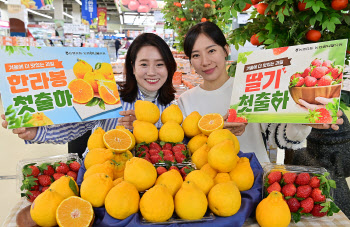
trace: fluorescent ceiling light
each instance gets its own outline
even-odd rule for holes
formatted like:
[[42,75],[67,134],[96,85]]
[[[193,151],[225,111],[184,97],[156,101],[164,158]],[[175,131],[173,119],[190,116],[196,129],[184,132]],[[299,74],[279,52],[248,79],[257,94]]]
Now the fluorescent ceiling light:
[[62,12],[64,16],[68,17],[72,19],[73,19],[73,16],[72,16],[65,12]]
[[27,9],[27,11],[40,16],[50,19],[52,19],[52,17],[48,15],[36,12],[36,11],[29,9]]
[[79,0],[74,0],[80,5],[82,5],[82,2]]

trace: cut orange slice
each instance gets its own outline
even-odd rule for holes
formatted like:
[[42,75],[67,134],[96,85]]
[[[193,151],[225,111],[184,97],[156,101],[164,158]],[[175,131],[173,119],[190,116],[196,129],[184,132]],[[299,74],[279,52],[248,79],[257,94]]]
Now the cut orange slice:
[[101,80],[97,82],[98,86],[98,91],[100,96],[106,104],[116,104],[120,99],[118,89],[116,83],[113,81],[101,81]]
[[78,103],[86,103],[90,101],[94,96],[94,92],[92,86],[86,81],[82,79],[74,79],[69,83],[68,88],[73,96],[73,101],[77,102]]
[[206,135],[208,136],[209,134],[215,130],[224,128],[223,127],[224,121],[222,116],[220,114],[216,113],[211,113],[213,114],[207,114],[201,117],[201,118],[198,123],[198,126],[201,132]]
[[57,222],[60,227],[73,227],[71,226],[87,227],[92,225],[94,217],[94,212],[91,203],[79,197],[75,196],[71,196],[61,202],[56,211],[56,218]]
[[134,135],[128,133],[123,130],[118,129],[114,129],[105,133],[103,137],[104,145],[105,143],[106,147],[115,151],[118,153],[121,153],[126,151],[132,148],[133,146],[133,139],[135,139],[131,137]]

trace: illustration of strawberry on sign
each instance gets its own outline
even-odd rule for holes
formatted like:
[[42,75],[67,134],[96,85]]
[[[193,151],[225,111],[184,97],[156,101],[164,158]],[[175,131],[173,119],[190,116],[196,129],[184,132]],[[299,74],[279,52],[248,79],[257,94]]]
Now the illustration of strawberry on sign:
[[324,42],[262,50],[239,53],[228,118],[228,122],[272,123],[335,123],[337,118],[337,112],[339,109],[340,98],[343,79],[343,73],[347,43],[347,39]]

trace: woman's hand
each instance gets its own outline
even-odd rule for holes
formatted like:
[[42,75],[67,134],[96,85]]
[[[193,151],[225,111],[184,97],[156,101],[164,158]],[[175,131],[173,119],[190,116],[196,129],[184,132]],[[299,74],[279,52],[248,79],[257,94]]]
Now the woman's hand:
[[133,123],[136,119],[135,112],[134,110],[128,110],[126,111],[121,111],[119,114],[123,116],[125,116],[118,119],[118,124],[116,125],[123,125],[126,129],[133,130]]
[[229,130],[236,136],[240,136],[245,132],[245,128],[248,123],[241,123],[227,122],[228,114],[227,112],[227,114],[223,116],[224,122],[224,129],[228,129]]
[[[18,135],[18,137],[24,140],[30,140],[34,139],[37,133],[38,127],[25,128],[23,127],[21,128],[17,128],[12,130],[13,133]],[[1,117],[4,121],[2,123],[2,127],[6,129],[7,129],[8,123],[5,119],[5,115],[3,114],[2,113]]]
[[[317,105],[315,104],[311,104],[301,99],[299,99],[300,104],[301,104],[306,108],[312,110],[318,109],[321,108],[325,108],[325,104],[326,106],[328,103],[333,101],[332,99],[321,97],[316,97],[315,100],[322,104]],[[340,109],[337,113],[337,116],[338,118],[335,124],[307,124],[307,125],[316,129],[327,129],[331,128],[334,130],[338,130],[339,128],[338,124],[339,125],[342,125],[343,123],[343,119],[340,117],[344,114],[343,113]]]

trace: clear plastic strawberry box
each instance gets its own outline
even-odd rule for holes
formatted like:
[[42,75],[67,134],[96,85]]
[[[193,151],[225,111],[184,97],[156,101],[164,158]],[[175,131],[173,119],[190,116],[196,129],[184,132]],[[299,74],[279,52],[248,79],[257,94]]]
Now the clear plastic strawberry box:
[[24,167],[28,165],[29,164],[33,164],[37,166],[38,166],[44,163],[48,163],[53,164],[59,162],[63,162],[65,163],[69,161],[76,161],[80,163],[82,162],[77,153],[70,153],[66,154],[53,156],[49,156],[31,159],[27,159],[21,160],[17,163],[16,174],[16,180],[17,190],[15,190],[19,193],[23,193],[25,190],[21,190],[21,186],[22,186],[24,178],[24,175],[22,171]]
[[[263,198],[266,198],[268,194],[267,189],[268,185],[267,181],[269,180],[267,178],[271,171],[278,171],[282,172],[282,175],[287,172],[298,173],[296,174],[303,173],[309,173],[311,178],[314,176],[324,175],[327,171],[325,168],[321,167],[306,166],[294,165],[288,165],[269,163],[264,163],[263,166],[264,173],[263,176],[263,188],[262,192],[263,194]],[[333,216],[327,216],[319,217],[313,216],[310,214],[303,214],[305,215],[301,215],[301,219],[317,219],[317,221],[329,221],[333,219]],[[335,190],[331,187],[329,191],[329,197],[331,197],[326,199],[326,202],[332,202],[331,198],[333,198],[334,191]],[[326,174],[326,178],[327,180],[331,180],[330,175]],[[293,212],[292,214],[292,218],[294,222],[298,222],[293,219]],[[281,188],[283,187],[281,184]],[[296,185],[295,182],[294,185]]]

